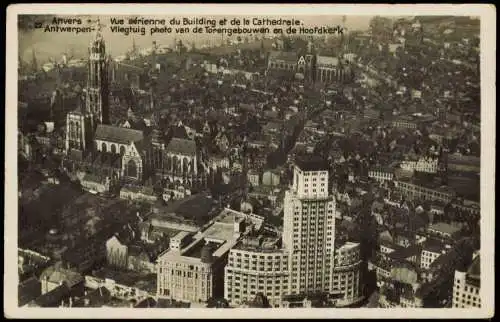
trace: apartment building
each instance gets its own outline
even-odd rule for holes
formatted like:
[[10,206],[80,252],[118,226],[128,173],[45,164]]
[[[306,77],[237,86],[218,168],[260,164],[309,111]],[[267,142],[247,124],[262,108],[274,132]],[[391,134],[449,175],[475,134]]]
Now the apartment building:
[[437,173],[438,169],[438,163],[439,163],[437,158],[427,157],[422,157],[416,160],[408,160],[402,161],[400,166],[404,170],[409,171],[413,171],[427,173]]
[[232,249],[230,251],[228,260],[228,264],[225,269],[225,289],[224,296],[231,304],[236,305],[247,303],[253,299],[257,293],[261,293],[266,296],[270,304],[274,307],[279,307],[282,302],[282,295],[288,292],[289,275],[288,262],[288,252],[279,246],[280,237],[265,237],[261,235],[256,237],[249,237],[243,240]]
[[455,192],[448,188],[444,187],[427,187],[407,181],[402,181],[400,180],[395,182],[396,189],[402,193],[405,196],[412,199],[433,200],[438,200],[446,203],[451,201],[455,196]]
[[478,252],[473,255],[472,264],[464,271],[455,270],[455,274],[453,294],[453,307],[458,308],[481,308],[480,283],[480,257]]
[[236,245],[239,240],[252,231],[262,228],[263,218],[252,214],[246,214],[226,208],[200,231],[195,234],[184,232],[179,233],[171,239],[170,248],[158,257],[157,272],[157,296],[161,297],[200,303],[208,301],[211,297],[224,295],[224,271],[230,249]]

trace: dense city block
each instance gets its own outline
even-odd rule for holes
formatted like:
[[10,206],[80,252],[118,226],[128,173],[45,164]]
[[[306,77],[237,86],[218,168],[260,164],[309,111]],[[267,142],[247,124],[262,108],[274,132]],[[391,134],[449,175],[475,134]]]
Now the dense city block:
[[[479,20],[466,17],[424,17],[399,18],[372,17],[368,29],[289,37],[262,35],[216,36],[212,42],[190,42],[181,37],[166,45],[155,40],[149,48],[138,47],[131,32],[129,51],[119,54],[111,49],[99,23],[84,56],[76,55],[69,43],[61,58],[42,59],[35,48],[18,60],[18,238],[19,306],[38,307],[232,308],[239,307],[293,308],[298,307],[467,308],[480,307],[480,115]],[[297,25],[295,20],[255,18],[260,25]]]

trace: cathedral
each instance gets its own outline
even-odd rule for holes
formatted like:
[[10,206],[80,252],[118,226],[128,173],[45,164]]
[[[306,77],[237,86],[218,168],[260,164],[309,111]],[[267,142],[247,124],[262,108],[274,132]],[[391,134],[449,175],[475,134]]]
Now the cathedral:
[[202,185],[206,180],[198,149],[195,142],[187,138],[173,138],[168,142],[158,142],[147,135],[144,129],[132,128],[128,122],[123,123],[128,126],[113,126],[110,121],[109,88],[109,74],[110,58],[106,54],[106,45],[99,28],[95,37],[91,42],[89,51],[87,84],[84,97],[79,102],[76,109],[68,113],[66,117],[66,137],[65,141],[66,157],[62,165],[69,171],[75,173],[80,172],[91,173],[103,182],[110,180],[130,183],[143,184],[151,178],[168,182],[175,182],[189,186],[195,185]]
[[351,82],[354,78],[354,71],[342,57],[338,57],[322,56],[317,53],[315,48],[311,41],[309,41],[306,50],[297,51],[287,51],[277,50],[269,52],[268,61],[267,72],[274,74],[276,73],[293,75],[296,73],[302,75],[303,79],[312,82],[326,84],[335,84]]

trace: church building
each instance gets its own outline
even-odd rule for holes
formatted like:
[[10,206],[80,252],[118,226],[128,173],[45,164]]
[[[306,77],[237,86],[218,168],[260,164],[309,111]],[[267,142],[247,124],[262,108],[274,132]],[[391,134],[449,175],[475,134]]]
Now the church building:
[[190,186],[203,184],[204,169],[196,142],[192,139],[175,137],[168,140],[156,130],[144,126],[139,127],[129,121],[121,126],[111,125],[110,119],[109,102],[110,97],[108,71],[110,64],[110,58],[106,54],[106,46],[98,26],[96,35],[90,44],[88,66],[88,78],[84,96],[77,108],[66,115],[66,138],[65,143],[66,157],[63,163],[64,167],[71,172],[76,173],[80,172],[91,173],[101,177],[126,183],[143,184],[152,177],[170,183],[176,182]]

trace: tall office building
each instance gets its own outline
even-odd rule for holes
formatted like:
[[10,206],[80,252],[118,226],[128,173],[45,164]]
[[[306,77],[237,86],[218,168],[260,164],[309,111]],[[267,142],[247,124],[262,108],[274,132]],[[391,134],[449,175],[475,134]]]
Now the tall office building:
[[315,292],[329,292],[332,288],[332,277],[334,272],[335,240],[335,201],[328,191],[328,168],[326,162],[317,158],[310,158],[297,160],[294,169],[293,183],[291,189],[285,193],[284,206],[284,222],[283,245],[289,252],[289,270],[290,274],[288,290],[290,294],[301,294]]
[[359,243],[349,242],[347,236],[341,232],[335,233],[335,199],[328,192],[328,166],[324,160],[316,158],[298,159],[294,168],[293,184],[285,194],[284,205],[284,229],[281,237],[282,243],[279,247],[278,238],[272,238],[261,232],[252,241],[248,238],[231,249],[225,272],[225,296],[232,305],[244,305],[260,292],[266,296],[272,306],[291,307],[309,307],[317,296],[327,299],[329,305],[342,306],[352,305],[362,299],[360,287],[360,268],[361,260]]

